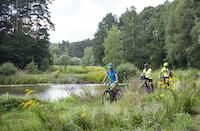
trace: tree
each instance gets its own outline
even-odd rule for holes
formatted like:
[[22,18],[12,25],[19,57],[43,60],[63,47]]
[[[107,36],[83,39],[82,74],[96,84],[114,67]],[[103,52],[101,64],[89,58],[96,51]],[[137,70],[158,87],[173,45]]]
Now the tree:
[[167,22],[167,18],[169,10],[170,5],[172,5],[168,2],[166,2],[162,5],[160,5],[154,8],[155,7],[148,7],[143,10],[139,15],[142,22],[141,23],[142,29],[139,37],[143,39],[140,42],[141,45],[141,42],[145,49],[144,49],[147,56],[146,57],[146,62],[149,62],[153,68],[159,68],[162,64],[165,59],[166,56],[164,47],[165,45],[165,26]]
[[111,63],[112,63],[117,66],[118,65],[122,63],[123,61],[123,55],[121,39],[121,32],[119,31],[117,26],[115,25],[114,24],[109,32],[108,30],[108,35],[103,44],[105,49],[104,51],[105,53],[105,57],[103,59],[104,64]]
[[193,8],[193,0],[176,0],[173,6],[174,8],[173,10],[171,7],[172,11],[170,15],[167,27],[166,42],[166,47],[167,57],[169,61],[173,63],[179,67],[190,67],[191,65],[191,58],[189,54],[188,56],[187,49],[193,44],[192,41],[192,37],[191,32],[194,25],[194,16],[192,8]]
[[71,64],[74,65],[80,65],[81,61],[81,58],[76,57],[72,57],[74,58],[71,58]]
[[110,30],[113,24],[117,24],[117,22],[116,15],[115,17],[112,13],[108,13],[99,24],[98,27],[98,29],[94,36],[95,36],[93,45],[94,51],[94,56],[96,60],[96,64],[102,64],[102,60],[104,56],[104,48],[103,44],[104,40],[107,36],[107,31]]
[[75,42],[70,43],[69,46],[68,52],[71,57],[75,57],[82,58],[84,56],[84,52],[85,48],[92,46],[93,40],[87,39],[86,40]]
[[48,10],[48,6],[51,2],[51,0],[5,0],[0,2],[0,53],[1,57],[0,60],[0,64],[7,61],[11,61],[12,62],[19,67],[23,69],[26,65],[32,61],[35,61],[40,68],[43,59],[47,58],[49,64],[52,63],[48,48],[49,46],[48,31],[54,28],[53,24],[50,19],[49,11]]
[[94,57],[93,52],[93,48],[91,47],[87,47],[84,51],[84,56],[82,60],[82,64],[85,65],[94,65],[95,60]]
[[192,41],[193,43],[186,51],[189,56],[191,59],[191,65],[194,67],[199,68],[200,63],[199,59],[200,55],[200,50],[199,52],[200,48],[200,10],[199,12],[200,8],[200,1],[196,0],[194,0],[193,5],[193,10],[195,18],[195,25],[192,29],[191,33],[192,37]]
[[122,32],[122,42],[124,54],[124,58],[127,62],[136,63],[134,64],[138,67],[141,67],[142,63],[145,63],[143,62],[147,60],[145,50],[144,47],[146,46],[141,44],[145,42],[142,42],[143,39],[140,34],[142,29],[140,22],[141,22],[137,13],[134,7],[130,7],[132,8],[126,10],[126,11],[120,18],[120,28]]
[[59,65],[66,66],[71,64],[71,57],[67,55],[63,55],[59,57],[58,61]]

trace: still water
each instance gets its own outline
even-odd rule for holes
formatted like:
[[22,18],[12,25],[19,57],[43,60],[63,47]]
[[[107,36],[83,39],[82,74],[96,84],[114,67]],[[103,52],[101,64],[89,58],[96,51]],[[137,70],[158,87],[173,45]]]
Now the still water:
[[95,90],[101,85],[95,84],[54,84],[50,85],[31,85],[13,86],[0,86],[0,95],[5,94],[7,93],[11,95],[24,96],[25,94],[25,90],[28,89],[34,90],[33,94],[32,95],[38,98],[53,101],[51,100],[56,100],[67,97],[73,94],[80,94],[84,92],[85,90],[89,91],[88,90],[92,92],[90,93],[95,93]]

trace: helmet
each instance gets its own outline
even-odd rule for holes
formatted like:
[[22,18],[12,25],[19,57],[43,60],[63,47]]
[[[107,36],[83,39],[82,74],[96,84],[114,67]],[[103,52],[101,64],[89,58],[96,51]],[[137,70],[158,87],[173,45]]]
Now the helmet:
[[145,63],[144,66],[144,68],[148,67],[148,63]]
[[107,68],[113,68],[113,64],[111,63],[110,62],[107,66]]
[[168,62],[164,62],[163,66],[166,67],[170,66],[169,65]]

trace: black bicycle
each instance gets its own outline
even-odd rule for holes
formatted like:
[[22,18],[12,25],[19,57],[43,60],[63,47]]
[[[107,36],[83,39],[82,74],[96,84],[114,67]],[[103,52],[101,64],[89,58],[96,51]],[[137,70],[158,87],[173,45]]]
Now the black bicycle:
[[140,80],[144,81],[141,87],[141,88],[145,88],[143,89],[148,93],[154,92],[152,91],[154,90],[152,85],[150,84],[149,79],[147,79],[143,76],[139,78],[141,79]]
[[103,105],[106,101],[108,101],[112,103],[114,101],[116,101],[120,99],[122,95],[122,90],[120,86],[118,85],[114,91],[110,85],[107,85],[106,89],[103,93],[102,100]]

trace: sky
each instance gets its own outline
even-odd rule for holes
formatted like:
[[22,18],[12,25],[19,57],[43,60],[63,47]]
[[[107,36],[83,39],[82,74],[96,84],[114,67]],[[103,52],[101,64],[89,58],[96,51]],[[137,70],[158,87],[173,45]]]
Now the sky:
[[[50,31],[50,42],[57,43],[62,41],[63,40],[71,42],[80,41],[89,38],[93,39],[92,38],[94,37],[94,33],[96,32],[98,28],[98,24],[103,18],[106,14],[110,12],[118,16],[118,17],[123,13],[125,12],[126,8],[128,8],[132,6],[136,7],[136,12],[141,12],[144,8],[145,7],[150,6],[154,6],[154,7],[160,4],[162,4],[167,0],[54,0],[52,4],[49,6],[51,14],[51,19],[52,21],[55,25],[55,31]],[[173,0],[168,0],[171,1]]]

